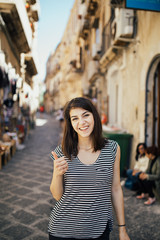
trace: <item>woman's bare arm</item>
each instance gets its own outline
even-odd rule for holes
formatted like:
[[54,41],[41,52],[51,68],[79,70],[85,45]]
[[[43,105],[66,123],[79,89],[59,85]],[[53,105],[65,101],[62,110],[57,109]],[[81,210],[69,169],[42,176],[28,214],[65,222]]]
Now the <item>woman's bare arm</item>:
[[123,225],[119,227],[119,239],[122,240],[129,240],[128,234],[126,233],[126,229],[124,225],[125,225],[124,207],[124,205],[123,194],[120,182],[120,150],[119,145],[117,149],[116,159],[114,165],[113,181],[112,186],[112,203],[116,214],[118,225]]
[[53,152],[51,153],[53,154],[55,161],[54,159],[53,166],[53,175],[52,180],[50,186],[50,190],[52,194],[52,195],[57,201],[61,199],[62,196],[64,191],[63,176],[65,172],[66,172],[68,168],[68,164],[64,157],[58,158],[56,154]]

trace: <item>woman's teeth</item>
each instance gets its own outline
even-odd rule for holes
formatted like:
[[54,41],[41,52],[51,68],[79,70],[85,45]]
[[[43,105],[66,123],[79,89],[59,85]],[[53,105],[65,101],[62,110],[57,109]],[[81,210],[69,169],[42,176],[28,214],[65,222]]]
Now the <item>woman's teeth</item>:
[[84,128],[80,128],[80,130],[85,130],[89,128],[87,127],[82,127]]

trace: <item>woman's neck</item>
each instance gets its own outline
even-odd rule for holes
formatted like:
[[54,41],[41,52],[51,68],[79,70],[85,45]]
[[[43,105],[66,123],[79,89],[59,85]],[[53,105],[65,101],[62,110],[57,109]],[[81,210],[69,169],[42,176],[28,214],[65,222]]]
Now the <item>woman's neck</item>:
[[141,154],[138,156],[141,158],[145,156],[145,153]]
[[84,139],[79,138],[78,141],[78,148],[81,149],[85,150],[89,150],[93,148],[93,146],[92,142],[90,138],[82,138]]

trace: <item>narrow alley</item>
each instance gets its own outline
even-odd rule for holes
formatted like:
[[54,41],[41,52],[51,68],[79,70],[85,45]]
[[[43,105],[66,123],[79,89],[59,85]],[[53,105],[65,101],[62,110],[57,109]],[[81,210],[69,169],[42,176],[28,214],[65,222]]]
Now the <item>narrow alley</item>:
[[[25,143],[26,147],[23,151],[17,151],[13,158],[4,166],[0,172],[0,240],[47,240],[48,238],[47,229],[49,214],[55,202],[50,193],[49,188],[50,182],[52,175],[52,161],[49,156],[51,151],[58,144],[60,131],[59,127],[59,123],[55,120],[53,116],[42,114],[37,116],[37,126],[30,134]],[[143,201],[135,198],[134,193],[124,188],[125,209],[127,230],[131,239],[134,240],[160,240],[160,206],[157,202],[152,206],[144,206]],[[111,240],[118,240],[118,228],[115,219],[114,224],[114,230],[111,236]]]

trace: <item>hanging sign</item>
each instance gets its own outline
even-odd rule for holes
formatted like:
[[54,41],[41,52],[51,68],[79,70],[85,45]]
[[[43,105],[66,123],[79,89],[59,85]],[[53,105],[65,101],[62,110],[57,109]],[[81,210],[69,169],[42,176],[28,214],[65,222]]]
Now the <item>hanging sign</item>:
[[137,9],[142,10],[155,11],[160,12],[160,0],[126,0],[125,6],[127,7],[125,8]]

